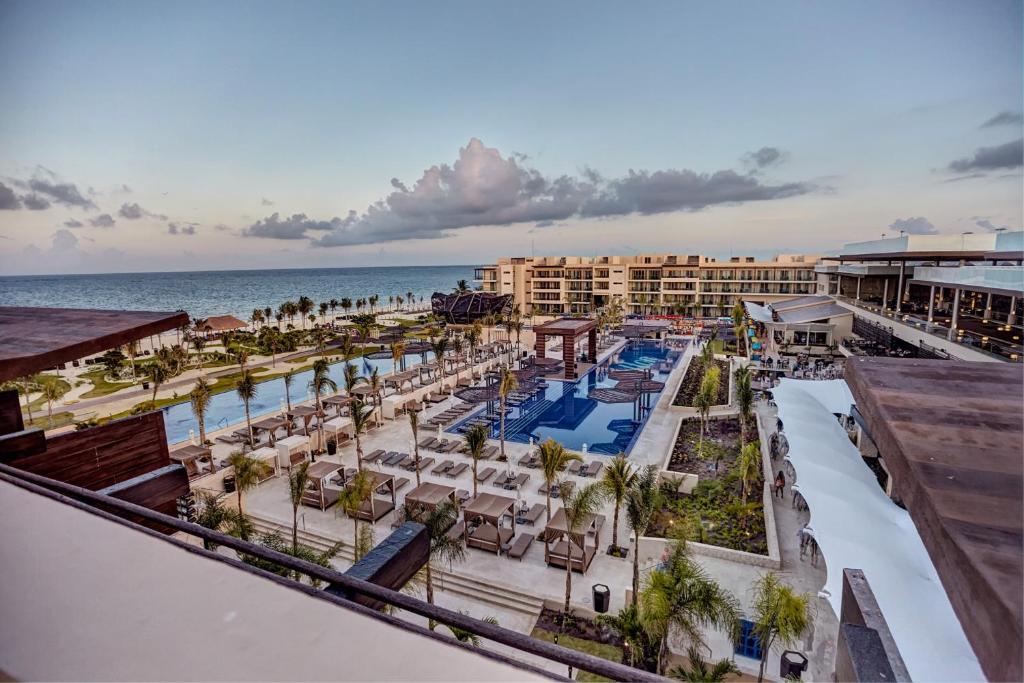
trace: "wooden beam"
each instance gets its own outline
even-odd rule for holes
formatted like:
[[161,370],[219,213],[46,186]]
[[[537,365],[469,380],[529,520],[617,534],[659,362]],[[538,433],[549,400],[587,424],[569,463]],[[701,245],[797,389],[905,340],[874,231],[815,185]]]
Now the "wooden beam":
[[165,503],[174,501],[190,492],[186,469],[180,464],[175,463],[99,490],[96,492],[149,508],[155,508]]
[[24,430],[24,425],[21,410],[19,395],[17,389],[9,389],[11,390],[0,391],[0,435],[8,434]]
[[[376,546],[347,571],[346,575],[398,591],[429,561],[430,543],[425,525],[413,522],[406,522]],[[331,584],[326,590],[331,593],[375,609],[381,609],[384,605],[380,602],[359,594],[354,593],[336,584]]]
[[44,431],[38,428],[31,428],[7,434],[0,435],[0,462],[7,463],[16,459],[46,453],[47,446]]

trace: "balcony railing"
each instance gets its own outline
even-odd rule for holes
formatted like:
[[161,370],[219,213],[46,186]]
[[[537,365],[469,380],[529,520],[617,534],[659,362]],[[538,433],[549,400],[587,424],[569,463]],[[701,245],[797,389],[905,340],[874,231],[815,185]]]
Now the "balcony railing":
[[[666,681],[657,675],[540,640],[418,599],[394,590],[302,560],[292,556],[112,497],[0,464],[0,480],[53,500],[135,529],[178,547],[184,552],[192,552],[347,609],[357,611],[400,628],[438,641],[438,646],[459,647],[458,643],[440,637],[435,632],[397,617],[379,612],[325,590],[319,590],[170,536],[149,530],[121,517],[140,518],[265,561],[321,581],[350,595],[356,595],[406,611],[445,625],[461,629],[509,648],[614,680]],[[482,656],[538,674],[553,677],[551,672],[486,648],[473,648]]]

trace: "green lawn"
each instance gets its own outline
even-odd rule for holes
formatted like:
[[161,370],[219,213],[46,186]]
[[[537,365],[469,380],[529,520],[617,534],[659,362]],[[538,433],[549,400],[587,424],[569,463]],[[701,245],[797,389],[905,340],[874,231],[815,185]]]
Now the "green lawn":
[[24,422],[26,427],[34,427],[46,430],[52,429],[74,423],[73,412],[68,411],[54,412],[52,419],[48,418],[44,407],[41,414],[33,410],[33,421],[30,425],[26,414],[23,415]]
[[78,377],[88,380],[94,388],[82,394],[80,398],[85,399],[106,396],[122,389],[134,386],[131,382],[111,382],[106,379],[106,369],[101,367],[82,374]]
[[[559,645],[608,660],[617,663],[622,662],[622,649],[616,646],[577,638],[566,635],[560,635],[558,641]],[[554,642],[555,634],[542,628],[535,628],[531,634],[531,637],[550,642]],[[582,671],[575,671],[575,679],[579,681],[608,681],[609,679]]]

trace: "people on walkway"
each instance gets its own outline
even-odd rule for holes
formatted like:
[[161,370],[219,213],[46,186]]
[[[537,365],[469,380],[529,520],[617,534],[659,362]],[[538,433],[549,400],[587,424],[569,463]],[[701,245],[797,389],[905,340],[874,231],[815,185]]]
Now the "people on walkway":
[[797,529],[797,534],[799,541],[800,552],[799,555],[801,560],[804,559],[808,546],[811,539],[811,535],[806,526]]
[[810,563],[812,567],[816,567],[819,551],[818,545],[812,535],[812,537],[808,540],[808,544],[810,548]]
[[785,476],[782,470],[779,470],[775,478],[774,483],[774,494],[778,496],[780,499],[784,499]]

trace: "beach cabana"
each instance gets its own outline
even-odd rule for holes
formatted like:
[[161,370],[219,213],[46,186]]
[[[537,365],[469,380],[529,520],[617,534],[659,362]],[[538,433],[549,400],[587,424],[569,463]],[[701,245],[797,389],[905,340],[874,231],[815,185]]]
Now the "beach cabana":
[[[393,475],[368,469],[364,470],[372,479],[372,492],[368,500],[364,501],[356,514],[358,518],[366,521],[375,522],[396,508],[397,504],[395,494],[396,487]],[[377,496],[383,490],[385,496],[390,494],[389,498],[381,498]]]
[[204,332],[219,335],[225,332],[249,328],[247,323],[234,316],[228,315],[210,316],[205,320],[200,328]]
[[269,436],[269,446],[273,447],[275,442],[277,430],[285,426],[289,423],[285,418],[277,416],[273,416],[252,423],[253,432],[266,431]]
[[351,397],[341,394],[333,396],[321,398],[321,404],[325,411],[330,408],[334,408],[339,417],[342,413],[342,409],[348,407],[351,403]]
[[279,461],[280,465],[290,469],[293,464],[296,464],[311,456],[309,438],[301,435],[294,435],[277,441],[275,446],[278,453]]
[[329,440],[333,439],[337,443],[341,443],[354,435],[354,426],[352,420],[347,417],[337,417],[324,422],[324,432],[327,439]]
[[[514,513],[516,502],[514,498],[486,493],[481,493],[464,508],[464,518],[465,524],[464,539],[467,546],[480,548],[500,554],[502,547],[510,543],[515,534],[515,517]],[[512,518],[512,528],[502,527],[501,522],[506,515]]]
[[308,428],[312,418],[317,415],[317,410],[314,406],[295,405],[286,413],[289,420],[302,419],[304,427],[304,433],[308,434]]
[[[549,566],[565,568],[571,554],[572,570],[585,573],[589,567],[600,545],[600,524],[598,515],[589,515],[580,526],[580,532],[569,533],[564,507],[559,509],[545,527],[545,560]],[[593,533],[593,546],[588,542],[588,538]]]
[[337,502],[340,494],[339,490],[326,487],[327,480],[334,475],[342,468],[341,464],[322,460],[309,466],[307,470],[307,485],[301,499],[302,504],[325,510]]
[[183,464],[190,479],[200,476],[204,473],[198,463],[207,462],[209,465],[209,472],[213,472],[212,449],[205,447],[191,444],[174,451],[169,454],[171,460]]
[[266,481],[276,476],[280,473],[280,468],[278,452],[276,448],[264,446],[253,450],[249,454],[250,457],[264,462],[272,468],[271,473],[261,479],[258,483]]
[[448,486],[426,482],[424,482],[406,494],[404,503],[408,507],[417,507],[432,511],[447,501],[457,505],[456,488]]

